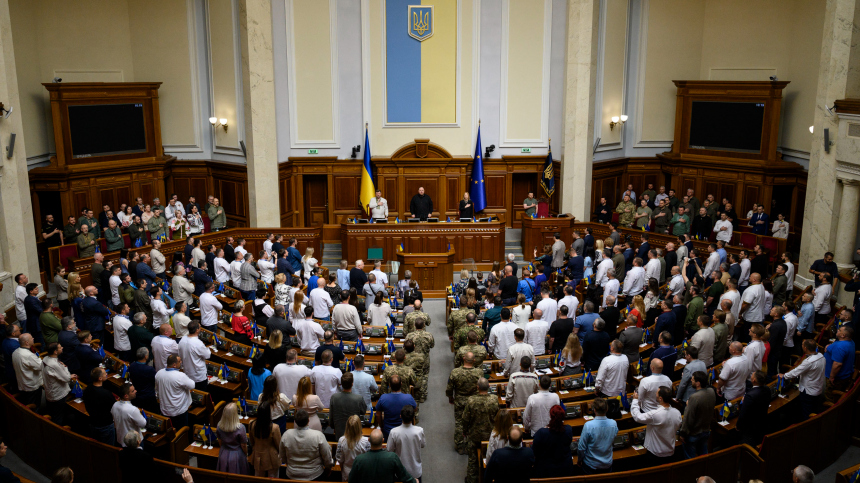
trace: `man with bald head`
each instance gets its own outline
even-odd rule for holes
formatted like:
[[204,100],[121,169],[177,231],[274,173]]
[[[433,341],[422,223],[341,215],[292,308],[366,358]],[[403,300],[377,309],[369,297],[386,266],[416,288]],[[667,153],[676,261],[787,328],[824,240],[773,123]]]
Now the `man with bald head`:
[[158,329],[159,335],[153,339],[151,343],[153,359],[153,365],[156,371],[166,368],[167,360],[170,355],[179,355],[179,348],[177,342],[171,337],[173,334],[173,328],[168,324],[162,324]]
[[636,391],[640,399],[640,403],[643,411],[647,412],[658,408],[656,397],[660,387],[672,388],[672,383],[671,379],[663,374],[664,365],[662,360],[658,358],[652,358],[650,365],[651,374],[641,380]]
[[96,299],[98,292],[95,286],[86,286],[84,291],[86,296],[81,304],[85,319],[85,328],[91,332],[94,338],[104,342],[103,332],[106,319],[110,314],[109,310]]
[[499,284],[499,290],[503,305],[506,306],[512,305],[516,302],[518,281],[514,273],[514,269],[510,265],[506,265],[504,270],[504,276]]
[[734,342],[728,347],[731,357],[724,362],[718,379],[714,386],[718,395],[722,395],[727,401],[744,396],[746,389],[746,382],[750,374],[750,365],[746,357],[743,353],[744,345],[739,342]]
[[401,412],[402,408],[407,405],[417,408],[417,404],[414,399],[410,394],[402,392],[401,377],[395,373],[389,380],[389,386],[390,392],[381,396],[375,408],[377,413],[378,420],[382,422],[382,430],[386,440],[392,428],[402,425]]
[[490,459],[487,463],[483,481],[490,483],[498,481],[513,482],[528,481],[532,475],[532,470],[535,460],[534,452],[531,447],[523,446],[522,441],[523,432],[515,425],[510,431],[507,445],[494,451]]
[[[765,305],[765,290],[761,282],[761,275],[755,272],[750,274],[749,279],[749,286],[742,292],[742,303],[740,311],[740,315],[743,320],[749,324],[762,324],[764,317],[763,309]],[[738,335],[741,342],[749,342],[749,336],[745,331],[741,331]]]
[[19,400],[24,404],[35,404],[38,408],[41,404],[42,378],[42,363],[39,355],[31,350],[34,342],[33,336],[27,332],[18,336],[19,347],[12,354],[12,362],[14,369],[18,387],[20,393]]
[[397,482],[410,483],[416,481],[403,465],[397,454],[383,449],[384,437],[383,432],[378,428],[372,431],[369,438],[371,450],[356,457],[350,470],[349,481],[364,483],[392,483]]

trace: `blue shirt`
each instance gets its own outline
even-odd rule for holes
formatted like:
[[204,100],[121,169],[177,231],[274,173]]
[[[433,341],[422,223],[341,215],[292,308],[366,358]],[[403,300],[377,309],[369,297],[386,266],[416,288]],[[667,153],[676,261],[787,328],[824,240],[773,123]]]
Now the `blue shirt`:
[[586,333],[593,331],[593,324],[596,319],[599,318],[599,315],[594,313],[584,313],[575,319],[574,327],[578,329],[577,334],[581,344],[583,341]]
[[842,367],[834,379],[841,380],[849,378],[853,372],[855,349],[855,343],[851,340],[837,341],[831,344],[827,349],[824,354],[826,360],[825,373],[825,377],[829,378],[831,373],[832,364],[835,362],[842,363]]
[[342,269],[338,269],[336,273],[338,286],[343,290],[350,290],[350,275],[348,270]]
[[417,407],[415,400],[411,395],[398,392],[383,394],[378,401],[376,407],[376,411],[382,411],[384,416],[382,430],[386,440],[391,429],[401,425],[402,421],[400,413],[403,407],[407,405]]
[[593,420],[587,421],[583,427],[581,435],[578,443],[578,458],[582,463],[590,468],[597,469],[606,469],[612,467],[613,457],[613,442],[618,432],[617,424],[614,420],[608,419],[604,416],[596,416]]
[[367,406],[367,410],[370,410],[372,406],[371,395],[377,393],[378,387],[373,376],[362,371],[355,370],[357,371],[351,371],[354,377],[353,388],[353,392],[362,396]]
[[12,359],[12,355],[20,346],[19,340],[16,338],[5,338],[2,342],[2,351],[4,356],[5,370],[5,377],[7,382],[14,385],[16,378]]
[[797,331],[802,332],[807,332],[812,333],[814,329],[814,322],[815,309],[813,303],[809,302],[802,305],[798,314],[798,320]]
[[719,255],[720,259],[720,264],[726,263],[727,257],[727,253],[725,249],[723,248],[719,248],[716,250]]
[[318,282],[317,282],[319,278],[317,275],[314,275],[309,277],[308,284],[308,294],[312,290],[316,288],[318,288]]
[[302,268],[301,255],[298,250],[294,247],[291,246],[287,248],[287,258],[291,265],[294,273],[300,271]]
[[544,273],[540,273],[535,277],[534,282],[538,288],[543,282],[547,281],[547,277]]
[[674,335],[674,329],[677,322],[675,313],[671,311],[666,312],[662,312],[660,316],[658,316],[655,326],[653,342],[655,346],[659,345],[658,338],[660,333],[666,331]]
[[535,292],[535,282],[530,279],[524,279],[519,282],[517,288],[517,293],[523,294],[526,298],[527,303],[531,301]]
[[263,384],[267,377],[272,374],[270,370],[264,369],[263,373],[259,376],[254,374],[252,369],[249,370],[247,375],[249,387],[249,399],[256,401],[258,401],[263,388]]
[[572,278],[575,280],[579,280],[584,278],[584,267],[585,261],[582,256],[573,256],[569,258],[568,267],[571,271]]
[[593,260],[590,256],[586,256],[584,259],[584,267],[583,278],[586,278],[593,275]]

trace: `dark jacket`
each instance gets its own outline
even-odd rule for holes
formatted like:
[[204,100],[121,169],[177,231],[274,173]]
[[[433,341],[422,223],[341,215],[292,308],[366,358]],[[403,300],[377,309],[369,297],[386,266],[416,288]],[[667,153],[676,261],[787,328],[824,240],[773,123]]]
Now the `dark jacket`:
[[583,351],[582,362],[589,371],[597,371],[602,360],[609,352],[610,344],[611,339],[607,333],[603,331],[597,331],[593,330],[586,333],[582,345]]
[[290,245],[287,249],[287,258],[293,270],[293,273],[300,271],[302,268],[302,257],[298,249]]
[[105,387],[90,385],[83,391],[83,399],[85,407],[89,416],[89,421],[91,426],[102,427],[113,424],[113,418],[111,413],[111,409],[116,400],[111,392]]
[[214,253],[208,251],[205,256],[206,263],[207,267],[207,275],[213,279],[215,278],[214,269],[215,262],[214,261],[216,257]]
[[756,255],[751,261],[750,273],[759,273],[762,277],[762,279],[766,278],[768,274],[769,262],[768,257],[765,253],[760,255]]
[[611,340],[617,339],[617,329],[621,316],[621,314],[618,308],[614,306],[608,306],[602,310],[599,315],[604,320],[605,324],[604,330]]
[[650,244],[646,241],[641,243],[638,249],[636,256],[643,260],[643,262],[647,263],[648,259],[647,255],[650,249]]
[[276,265],[276,273],[280,274],[282,273],[288,276],[288,282],[290,277],[294,272],[290,263],[286,258],[278,258]]
[[266,325],[267,329],[267,333],[270,334],[275,330],[279,330],[283,333],[284,337],[288,337],[294,335],[296,335],[296,331],[292,325],[290,321],[284,319],[276,316],[272,316],[267,320]]
[[121,450],[119,454],[119,461],[122,474],[122,483],[148,483],[153,481],[157,481],[160,477],[165,477],[164,471],[162,471],[154,464],[152,456],[141,448],[136,448],[126,447]]
[[103,358],[91,346],[82,344],[75,348],[75,354],[80,364],[80,368],[78,372],[79,379],[86,384],[90,384],[90,372],[102,362]]
[[[141,347],[145,347],[151,350],[151,342],[154,337],[152,333],[143,326],[134,325],[128,329],[128,334],[132,352],[135,353]],[[150,360],[151,358],[151,351],[150,353]]]
[[641,342],[644,330],[641,328],[633,326],[635,327],[628,327],[621,331],[617,338],[623,345],[622,353],[628,357],[629,362],[634,363],[638,361],[640,357],[639,352],[639,346]]
[[755,445],[759,444],[764,436],[767,426],[767,417],[771,399],[770,389],[765,386],[757,386],[747,390],[742,403],[736,425],[742,436],[742,441],[749,442]]
[[691,236],[699,238],[703,240],[707,240],[711,233],[713,226],[713,222],[710,216],[707,215],[703,216],[697,214],[693,219],[691,230]]
[[506,277],[502,278],[499,284],[499,289],[502,300],[512,299],[513,298],[515,299],[517,295],[517,291],[518,281],[515,275],[513,275]]
[[41,301],[36,297],[28,294],[24,301],[24,305],[27,318],[27,326],[21,328],[25,331],[34,332],[41,332],[41,327],[39,322],[42,311]]
[[415,194],[411,199],[409,212],[417,218],[425,219],[431,215],[433,210],[433,202],[429,195]]
[[[673,343],[677,343],[681,341],[674,341],[675,333],[675,327],[677,324],[677,317],[674,311],[667,312],[663,312],[658,316],[653,335],[652,342],[654,346],[659,346],[659,334],[667,330],[673,337]],[[680,324],[683,325],[683,320]],[[648,325],[646,320],[646,325]]]
[[136,362],[132,362],[129,366],[128,371],[130,375],[130,379],[136,390],[138,398],[156,398],[155,387],[155,380],[156,372],[155,368],[147,364],[143,364]]
[[783,350],[784,342],[787,332],[787,325],[784,318],[778,318],[772,322],[768,329],[770,335],[769,339],[770,349],[767,361],[769,375],[774,375],[782,372],[779,368],[779,362],[781,358],[781,354]]
[[155,282],[156,275],[152,269],[148,264],[144,263],[138,263],[135,268],[137,277],[134,281],[137,286],[137,279],[144,278],[146,281],[147,279],[148,287],[152,287]]
[[[657,358],[661,359],[664,365],[663,374],[674,380],[673,376],[674,374],[674,369],[678,356],[678,352],[674,346],[660,346],[652,352],[651,358]],[[650,367],[643,367],[642,370],[648,375],[650,375]],[[665,368],[672,368],[668,370]]]
[[673,340],[673,344],[677,345],[681,343],[685,337],[684,325],[687,315],[687,308],[682,304],[672,306],[672,311],[675,315],[674,331],[672,332]]
[[331,363],[333,367],[339,367],[340,363],[345,357],[343,353],[340,348],[336,345],[332,345],[324,344],[317,348],[315,354],[315,362],[320,365],[322,362],[321,358],[322,354],[325,350],[330,350],[333,356],[332,363]]
[[60,361],[66,365],[70,373],[78,373],[81,366],[76,354],[76,350],[80,343],[75,333],[68,330],[63,330],[58,335],[58,342],[63,347],[63,351],[59,357]]
[[193,268],[193,280],[195,287],[194,295],[199,296],[205,292],[205,286],[207,283],[212,281],[212,278],[203,270],[199,268]]
[[532,469],[535,462],[535,456],[533,450],[529,447],[522,446],[516,449],[508,447],[504,447],[494,451],[486,467],[483,481],[486,483],[500,482],[504,481],[509,483],[520,482],[529,482],[532,473]]
[[459,218],[473,218],[474,214],[474,201],[470,199],[468,202],[470,206],[467,208],[464,206],[468,203],[464,199],[459,202]]
[[[612,220],[612,214],[614,210],[607,204],[600,204],[596,206],[594,213],[594,217],[597,222],[604,224]],[[601,213],[602,211],[606,211],[606,213]]]
[[577,255],[579,256],[572,256],[569,258],[567,267],[571,272],[571,276],[573,280],[581,280],[584,276],[584,260],[583,256]]
[[134,291],[132,308],[135,313],[140,312],[144,312],[147,316],[147,325],[151,327],[152,321],[152,317],[151,300],[147,292],[140,288],[139,288]]
[[193,245],[186,243],[185,247],[184,248],[184,263],[187,267],[189,265],[192,259]]
[[356,289],[357,293],[363,293],[363,288],[367,281],[367,274],[363,270],[353,267],[350,271],[350,287]]
[[92,297],[85,297],[82,303],[83,312],[85,316],[87,329],[92,332],[103,332],[106,319],[110,314],[109,310],[97,300]]

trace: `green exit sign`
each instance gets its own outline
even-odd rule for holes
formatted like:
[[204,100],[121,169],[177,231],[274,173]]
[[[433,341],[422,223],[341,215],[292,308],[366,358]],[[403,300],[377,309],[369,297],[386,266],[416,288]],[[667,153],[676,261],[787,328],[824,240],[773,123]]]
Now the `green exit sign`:
[[318,149],[309,149],[308,152],[308,154],[317,154],[319,153]]
[[523,153],[530,153],[531,151],[531,149],[529,148],[522,148],[521,151]]

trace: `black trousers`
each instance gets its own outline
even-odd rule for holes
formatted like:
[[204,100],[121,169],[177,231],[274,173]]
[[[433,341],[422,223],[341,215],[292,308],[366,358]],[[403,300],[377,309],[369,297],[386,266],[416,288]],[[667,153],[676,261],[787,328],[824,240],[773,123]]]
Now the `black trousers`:
[[811,413],[819,413],[821,409],[821,406],[824,400],[824,395],[823,393],[817,396],[811,396],[805,391],[801,391],[798,400],[798,407],[796,419],[796,422],[801,422],[806,421]]

